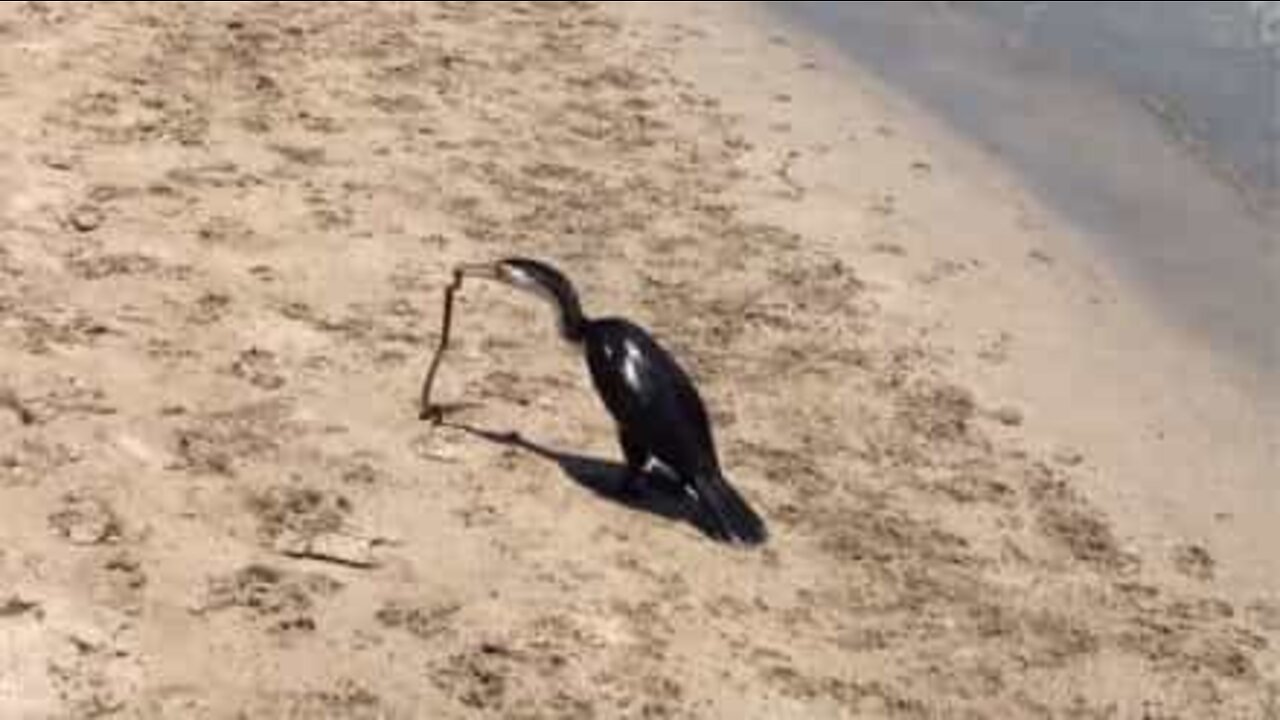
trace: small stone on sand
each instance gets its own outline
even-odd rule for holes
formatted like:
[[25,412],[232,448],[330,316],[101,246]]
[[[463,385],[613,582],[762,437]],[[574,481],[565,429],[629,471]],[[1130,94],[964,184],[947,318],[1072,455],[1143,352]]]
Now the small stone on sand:
[[102,211],[94,205],[81,205],[73,210],[70,214],[68,220],[72,227],[79,232],[90,232],[95,230],[102,225],[104,218]]
[[991,417],[1002,424],[1008,426],[1013,427],[1020,426],[1023,422],[1024,418],[1022,412],[1015,408],[1009,406],[1005,406],[996,409],[991,412]]

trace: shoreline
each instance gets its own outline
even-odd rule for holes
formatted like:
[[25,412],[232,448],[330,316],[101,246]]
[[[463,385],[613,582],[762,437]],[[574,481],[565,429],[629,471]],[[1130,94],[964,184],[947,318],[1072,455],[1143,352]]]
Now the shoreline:
[[[783,144],[820,146],[856,122],[857,113],[890,112],[897,138],[923,156],[937,152],[973,191],[950,187],[935,191],[954,195],[905,217],[902,225],[918,231],[917,245],[935,259],[915,262],[869,250],[877,241],[868,242],[838,226],[847,216],[814,223],[811,233],[829,238],[845,234],[862,252],[858,262],[876,269],[910,325],[927,329],[952,352],[955,375],[982,392],[1025,408],[1036,442],[1051,454],[1084,452],[1089,457],[1088,490],[1155,556],[1180,538],[1195,537],[1224,550],[1224,578],[1242,592],[1264,595],[1280,591],[1280,559],[1263,550],[1275,536],[1269,519],[1280,504],[1271,475],[1280,452],[1267,438],[1280,436],[1280,426],[1262,380],[1166,317],[1146,288],[1107,259],[1092,234],[1045,203],[999,158],[960,135],[929,110],[856,65],[826,39],[785,21],[769,8],[756,8],[736,16],[756,26],[755,37],[787,37],[789,48],[769,39],[757,44],[775,49],[773,63],[801,68],[779,74],[778,85],[795,82],[811,91],[788,102],[803,109],[784,113],[793,127],[779,139]],[[911,161],[901,158],[895,176],[853,179],[851,191],[828,185],[829,199],[842,204],[865,202],[882,187],[919,188],[918,179],[900,170]],[[748,83],[735,83],[723,62],[707,76],[732,91],[742,117],[774,113]],[[844,163],[842,182],[858,175],[856,142],[813,161],[818,184]],[[1000,219],[985,224],[962,206],[967,201]],[[716,59],[704,52],[683,67],[694,75],[698,64],[716,66]],[[988,275],[968,281],[933,280],[929,275]],[[804,69],[805,60],[782,59],[792,49],[792,56],[819,57],[818,68]],[[994,258],[985,269],[947,268],[986,258]],[[1012,359],[991,363],[989,344]],[[899,227],[884,232],[905,240],[910,232]],[[1240,521],[1237,526],[1214,518],[1226,514]],[[941,217],[932,221],[922,216],[936,210]],[[806,114],[819,116],[804,128]],[[840,103],[847,92],[858,99]],[[967,237],[947,237],[955,229]]]
[[[855,8],[803,3],[799,6],[766,6],[780,21],[803,33],[818,33],[830,46],[971,144],[986,148],[990,156],[1091,247],[1091,251],[1171,325],[1185,331],[1197,344],[1209,345],[1251,391],[1280,404],[1280,342],[1267,311],[1279,302],[1280,272],[1273,247],[1280,232],[1280,216],[1269,216],[1191,141],[1169,137],[1168,117],[1159,113],[1154,96],[1141,94],[1131,76],[1127,86],[1061,48],[1042,47],[997,21],[955,8],[866,4]],[[1121,33],[1133,31],[1119,19]]]

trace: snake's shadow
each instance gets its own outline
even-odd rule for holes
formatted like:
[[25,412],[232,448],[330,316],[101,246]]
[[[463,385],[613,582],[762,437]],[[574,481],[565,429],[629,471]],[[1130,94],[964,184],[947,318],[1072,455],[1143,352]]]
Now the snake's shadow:
[[688,522],[709,537],[715,537],[703,514],[699,512],[696,502],[680,485],[663,475],[653,472],[647,473],[638,490],[633,492],[621,492],[627,471],[625,466],[616,462],[554,450],[529,440],[517,432],[498,432],[457,422],[445,420],[440,422],[441,426],[460,431],[493,443],[526,451],[556,463],[565,475],[577,484],[605,499],[638,512],[643,512],[667,519]]

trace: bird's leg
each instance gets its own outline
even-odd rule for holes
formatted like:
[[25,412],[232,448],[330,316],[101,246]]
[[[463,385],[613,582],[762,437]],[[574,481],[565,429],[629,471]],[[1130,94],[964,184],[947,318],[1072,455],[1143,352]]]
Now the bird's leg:
[[644,445],[624,429],[619,430],[619,439],[626,462],[626,470],[621,484],[618,490],[620,495],[633,496],[640,494],[642,482],[646,475],[646,469],[649,459],[649,454]]

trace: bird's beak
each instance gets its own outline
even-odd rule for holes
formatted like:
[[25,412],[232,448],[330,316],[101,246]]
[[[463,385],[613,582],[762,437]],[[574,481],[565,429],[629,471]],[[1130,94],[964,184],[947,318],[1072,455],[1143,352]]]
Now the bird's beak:
[[493,280],[503,280],[504,276],[498,264],[494,263],[469,263],[467,264],[461,264],[455,267],[455,276],[460,278],[465,276],[470,277],[475,277]]

